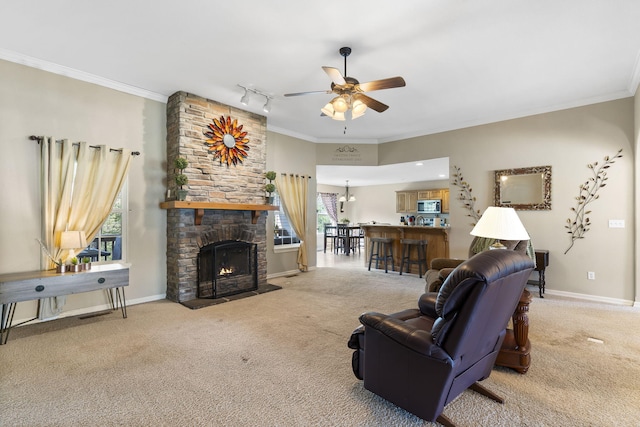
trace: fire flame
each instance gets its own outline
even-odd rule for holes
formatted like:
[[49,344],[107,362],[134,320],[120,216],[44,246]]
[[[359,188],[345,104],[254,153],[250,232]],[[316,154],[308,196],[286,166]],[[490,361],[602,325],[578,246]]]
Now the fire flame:
[[233,273],[233,269],[229,268],[230,269],[222,267],[219,274],[220,276],[229,275]]

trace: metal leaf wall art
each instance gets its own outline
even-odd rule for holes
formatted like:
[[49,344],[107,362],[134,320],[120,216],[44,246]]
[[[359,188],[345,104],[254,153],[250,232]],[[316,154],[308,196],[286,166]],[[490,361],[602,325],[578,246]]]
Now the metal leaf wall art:
[[615,161],[617,159],[622,157],[622,149],[619,149],[617,153],[612,157],[606,156],[604,159],[604,163],[600,165],[596,162],[586,165],[592,171],[592,176],[585,182],[579,186],[579,194],[576,198],[576,206],[570,209],[573,213],[573,218],[568,218],[565,227],[570,235],[571,241],[570,245],[563,254],[567,254],[577,240],[583,239],[586,232],[590,230],[591,223],[588,216],[592,211],[587,209],[587,205],[599,198],[598,190],[606,186],[607,176],[607,171]]
[[480,211],[475,208],[476,197],[472,195],[472,187],[464,179],[462,174],[460,168],[454,165],[452,168],[454,170],[452,184],[460,188],[458,198],[462,203],[464,207],[468,210],[468,216],[474,219],[473,225],[474,227],[481,217]]

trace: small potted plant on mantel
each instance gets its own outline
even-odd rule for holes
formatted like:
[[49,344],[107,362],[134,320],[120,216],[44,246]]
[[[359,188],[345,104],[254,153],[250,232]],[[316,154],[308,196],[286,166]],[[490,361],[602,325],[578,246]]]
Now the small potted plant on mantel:
[[188,166],[188,161],[184,158],[180,157],[176,159],[174,164],[175,168],[179,170],[179,173],[175,175],[175,180],[176,184],[181,188],[177,190],[177,200],[182,201],[186,200],[186,195],[187,197],[188,190],[183,189],[183,186],[188,183],[188,177],[183,173],[184,169]]
[[273,193],[275,192],[276,188],[272,181],[275,180],[276,176],[276,172],[274,171],[267,171],[265,174],[266,179],[269,180],[269,183],[265,184],[265,190],[268,194],[267,199],[268,204],[273,204],[274,198]]

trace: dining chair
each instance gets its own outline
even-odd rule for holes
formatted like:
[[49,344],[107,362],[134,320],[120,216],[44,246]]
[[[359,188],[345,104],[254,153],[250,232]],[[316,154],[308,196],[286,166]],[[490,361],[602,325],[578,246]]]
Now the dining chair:
[[330,241],[331,243],[331,248],[334,252],[336,249],[336,241],[338,236],[337,231],[337,227],[330,224],[325,224],[324,229],[324,252],[326,253],[327,246],[327,242]]

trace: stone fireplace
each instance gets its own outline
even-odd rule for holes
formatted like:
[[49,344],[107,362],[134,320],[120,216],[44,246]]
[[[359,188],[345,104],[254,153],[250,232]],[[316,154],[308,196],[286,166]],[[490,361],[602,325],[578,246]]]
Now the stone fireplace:
[[257,290],[257,244],[241,238],[222,240],[216,235],[212,243],[205,244],[200,247],[197,266],[198,273],[197,298],[209,298],[213,299],[231,296],[245,292]]
[[[186,158],[190,165],[183,172],[190,180],[184,188],[188,190],[187,201],[177,201],[171,196],[160,206],[167,209],[167,298],[177,303],[198,299],[198,262],[199,254],[205,239],[207,245],[215,244],[213,236],[217,236],[217,242],[242,241],[255,247],[255,278],[257,286],[266,285],[266,225],[267,209],[264,192],[266,161],[266,117],[235,108],[185,92],[177,92],[170,97],[167,104],[167,187],[172,195],[176,193],[174,162],[177,157]],[[248,155],[244,162],[229,166],[214,159],[208,148],[203,132],[207,130],[207,125],[221,116],[237,119],[247,133],[249,149]]]

